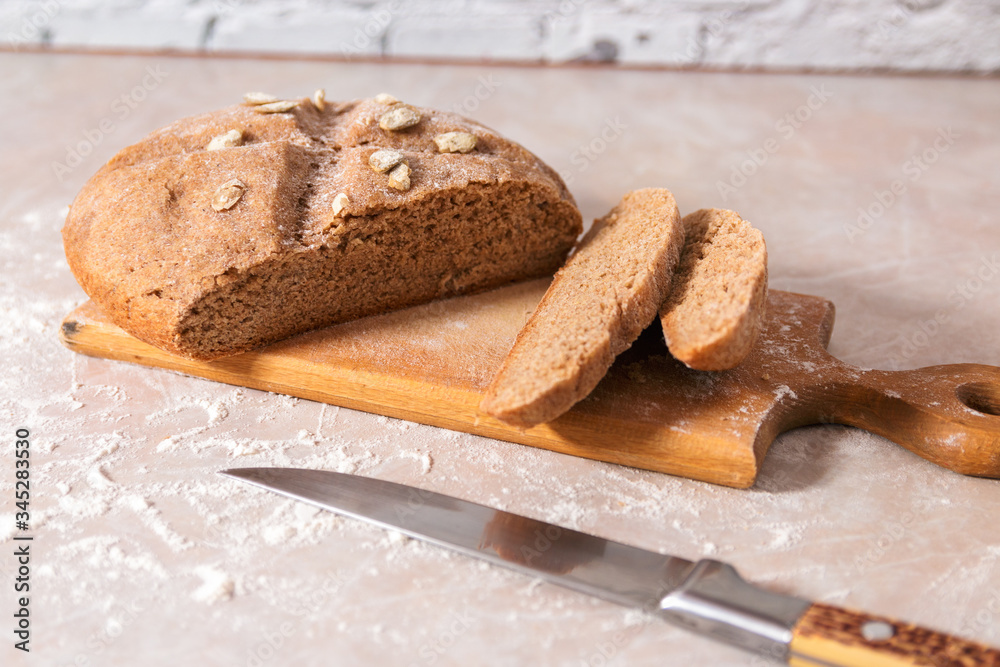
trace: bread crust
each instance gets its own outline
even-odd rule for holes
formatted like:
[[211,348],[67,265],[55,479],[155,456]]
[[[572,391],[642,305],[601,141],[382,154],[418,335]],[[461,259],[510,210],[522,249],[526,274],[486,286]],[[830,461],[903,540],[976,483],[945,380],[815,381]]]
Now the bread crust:
[[653,188],[629,192],[607,216],[597,220],[563,268],[559,270],[533,314],[518,335],[511,350],[488,389],[480,406],[485,413],[512,425],[527,427],[554,420],[591,392],[614,361],[654,319],[668,291],[684,240],[684,231],[673,195],[665,189]]
[[[575,202],[557,174],[524,148],[480,124],[451,113],[417,107],[421,120],[414,126],[392,131],[380,128],[379,120],[391,106],[372,100],[325,104],[323,112],[304,97],[289,112],[263,114],[244,104],[177,121],[116,154],[85,186],[72,205],[63,232],[66,257],[81,286],[115,323],[145,342],[187,358],[210,359],[231,355],[320,326],[553,273],[564,260],[583,227]],[[367,162],[380,147],[400,150],[411,170],[409,189],[399,191]],[[467,153],[440,153],[433,139],[446,131],[475,134],[475,148]],[[212,208],[217,189],[234,178],[246,185],[241,197],[229,209]],[[235,129],[242,133],[243,145],[206,150],[212,140]]]
[[748,355],[763,327],[767,297],[767,253],[763,235],[735,212],[721,209],[702,209],[685,216],[686,241],[673,286],[659,313],[666,343],[672,355],[693,369],[715,371],[734,368]]

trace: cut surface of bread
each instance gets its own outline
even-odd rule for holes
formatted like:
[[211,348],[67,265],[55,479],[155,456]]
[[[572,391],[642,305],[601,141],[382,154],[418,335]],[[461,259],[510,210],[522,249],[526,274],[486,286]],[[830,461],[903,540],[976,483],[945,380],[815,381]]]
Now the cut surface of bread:
[[703,209],[683,217],[686,233],[685,245],[670,292],[661,310],[660,317],[666,343],[673,356],[691,368],[699,370],[725,370],[737,366],[750,351],[763,326],[767,292],[767,254],[763,235],[735,212],[719,209]]
[[607,216],[598,220],[557,275],[526,325],[522,328],[510,352],[487,391],[480,407],[485,413],[510,424],[528,427],[555,419],[592,391],[618,354],[629,347],[647,325],[652,322],[667,293],[684,241],[684,231],[673,195],[666,190],[653,188],[629,192]]
[[[579,211],[559,176],[527,150],[486,127],[455,114],[401,104],[391,97],[317,105],[304,97],[280,112],[245,104],[177,121],[116,154],[85,186],[72,205],[62,236],[69,264],[84,290],[120,327],[149,344],[188,358],[210,359],[239,353],[313,328],[552,273],[560,267],[582,228]],[[396,160],[403,167],[382,168]]]

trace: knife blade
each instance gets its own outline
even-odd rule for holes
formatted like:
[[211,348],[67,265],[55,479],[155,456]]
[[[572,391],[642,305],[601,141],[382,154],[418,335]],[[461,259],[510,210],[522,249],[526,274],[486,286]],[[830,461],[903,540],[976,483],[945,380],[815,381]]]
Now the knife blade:
[[694,562],[674,556],[664,555],[434,492],[387,481],[329,471],[287,468],[246,468],[221,471],[222,475],[347,516],[528,574],[546,581],[628,607],[641,609],[676,625],[723,642],[800,667],[989,665],[1000,667],[1000,651],[987,646],[893,620],[771,592],[744,581],[732,566],[709,558]]

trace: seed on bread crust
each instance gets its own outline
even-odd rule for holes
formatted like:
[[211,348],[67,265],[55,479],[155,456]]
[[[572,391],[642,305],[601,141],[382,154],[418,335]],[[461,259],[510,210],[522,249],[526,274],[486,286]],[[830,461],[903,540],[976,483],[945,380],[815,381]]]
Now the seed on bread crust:
[[393,96],[387,93],[379,93],[373,98],[376,103],[387,105],[395,104],[399,102],[399,100]]
[[404,154],[398,150],[390,149],[380,149],[371,154],[368,161],[371,168],[378,173],[386,172],[400,164],[405,158]]
[[211,204],[213,209],[219,212],[231,209],[242,197],[247,187],[245,183],[238,178],[234,178],[220,186],[217,190],[214,196]]
[[381,116],[379,120],[379,125],[381,129],[389,131],[395,131],[411,127],[419,123],[422,117],[418,110],[408,105],[400,104],[395,106]]
[[206,150],[211,151],[241,146],[243,142],[243,134],[241,130],[237,129],[232,129],[225,133],[217,136],[212,139],[207,146]]
[[477,143],[477,139],[476,135],[466,132],[454,131],[440,134],[434,137],[434,141],[440,153],[467,153],[475,149]]
[[280,101],[281,99],[272,95],[260,92],[250,92],[243,95],[244,104],[251,106],[261,105]]
[[312,98],[312,102],[316,109],[321,112],[325,110],[325,89],[317,89],[314,93]]
[[410,178],[411,168],[404,162],[399,164],[388,173],[389,179],[389,186],[397,190],[404,191],[410,189]]
[[346,206],[350,203],[350,199],[346,193],[340,192],[334,199],[332,205],[332,211],[335,216],[339,216]]
[[258,113],[264,114],[281,113],[289,111],[298,106],[299,102],[292,100],[286,100],[262,104],[254,106],[253,110]]

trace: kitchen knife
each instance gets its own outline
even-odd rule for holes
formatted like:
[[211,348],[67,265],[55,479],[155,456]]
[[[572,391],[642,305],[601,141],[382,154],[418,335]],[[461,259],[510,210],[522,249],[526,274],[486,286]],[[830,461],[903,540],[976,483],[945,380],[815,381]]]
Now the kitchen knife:
[[644,610],[678,626],[797,667],[959,667],[1000,666],[1000,650],[904,623],[771,592],[744,581],[730,565],[710,559],[693,562],[677,557],[659,554],[429,491],[390,482],[327,471],[285,468],[245,468],[222,471],[223,475],[329,510],[495,563],[550,582],[626,606]]

